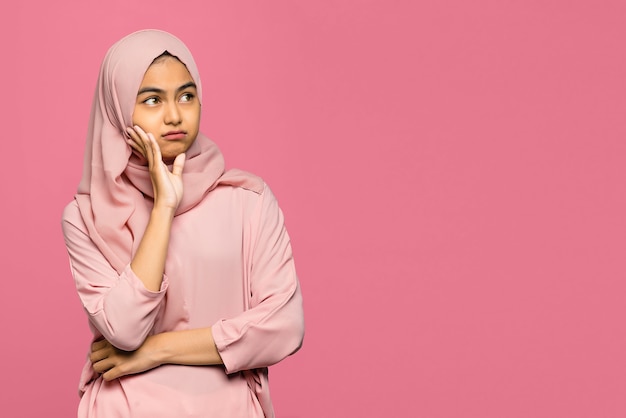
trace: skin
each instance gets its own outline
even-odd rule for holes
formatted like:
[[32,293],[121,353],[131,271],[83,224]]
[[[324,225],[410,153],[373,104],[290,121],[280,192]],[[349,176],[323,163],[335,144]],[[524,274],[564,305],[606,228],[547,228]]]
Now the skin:
[[[184,167],[185,153],[196,139],[199,130],[200,114],[200,106],[194,81],[185,66],[176,58],[166,56],[156,60],[147,70],[139,87],[132,118],[134,127],[126,129],[129,136],[128,144],[147,159],[154,190],[154,204],[149,222],[136,254],[131,263],[131,268],[149,290],[156,291],[160,289],[163,275],[172,220],[183,194],[182,172]],[[173,140],[167,138],[169,132],[178,132],[181,137]],[[173,162],[172,172],[166,167],[166,162]]]
[[[154,205],[145,231],[136,253],[131,262],[131,268],[147,289],[158,292],[161,287],[171,228],[175,212],[183,196],[182,174],[185,162],[185,153],[194,142],[199,131],[200,109],[195,83],[184,64],[174,57],[165,56],[156,59],[146,72],[139,88],[132,119],[134,127],[127,127],[128,145],[146,158],[154,190]],[[214,365],[223,363],[215,345],[210,327],[190,330],[168,332],[148,337],[139,349],[132,352],[121,351],[105,340],[96,341],[92,344],[90,358],[94,370],[102,375],[105,380],[111,380],[126,375],[138,373],[166,364],[195,365]],[[172,164],[171,172],[166,164]]]
[[[147,133],[152,135],[159,146],[162,157],[165,162],[170,163],[180,154],[186,152],[198,136],[201,108],[195,83],[187,69],[178,59],[170,56],[163,56],[154,61],[146,72],[138,91],[132,119],[134,126],[139,126]],[[130,145],[143,154],[146,150],[138,132],[134,132],[130,127],[127,131],[131,136]],[[167,137],[168,132],[182,132],[183,138],[174,140]]]

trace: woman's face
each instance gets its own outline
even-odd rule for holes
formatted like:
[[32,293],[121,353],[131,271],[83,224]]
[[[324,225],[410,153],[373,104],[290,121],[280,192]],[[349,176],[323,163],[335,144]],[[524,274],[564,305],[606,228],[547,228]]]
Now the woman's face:
[[164,56],[152,63],[146,72],[138,91],[132,118],[133,125],[139,125],[144,131],[153,135],[160,147],[164,162],[171,162],[179,154],[187,151],[195,140],[199,131],[200,113],[200,103],[197,97],[196,86],[187,68],[176,58],[169,56]]

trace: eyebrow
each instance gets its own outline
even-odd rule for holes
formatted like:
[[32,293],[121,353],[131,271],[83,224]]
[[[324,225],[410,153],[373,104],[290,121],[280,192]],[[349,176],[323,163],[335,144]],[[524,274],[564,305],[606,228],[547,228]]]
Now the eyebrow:
[[[165,90],[155,87],[149,87],[149,86],[143,88],[139,90],[137,94],[138,96],[145,93],[154,93],[161,94],[165,93]],[[197,88],[196,84],[192,81],[184,84],[182,86],[178,87],[176,91],[179,92],[188,88]]]

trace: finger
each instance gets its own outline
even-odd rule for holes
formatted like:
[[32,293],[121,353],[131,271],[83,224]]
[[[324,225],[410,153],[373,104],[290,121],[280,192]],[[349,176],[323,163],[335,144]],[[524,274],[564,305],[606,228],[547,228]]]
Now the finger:
[[97,372],[98,373],[104,373],[108,371],[113,368],[115,364],[113,360],[109,358],[107,358],[100,361],[93,363],[92,366],[93,370]]
[[111,352],[109,349],[105,348],[100,350],[92,351],[89,355],[89,361],[93,364],[98,362],[110,356]]
[[146,155],[146,148],[145,141],[141,137],[139,133],[133,128],[127,126],[126,131],[130,139],[127,139],[127,143],[145,157]]
[[152,153],[153,161],[157,162],[162,161],[161,150],[160,152],[160,147],[151,132],[147,134],[152,151]]
[[185,163],[185,157],[186,159],[185,153],[181,153],[175,158],[172,169],[172,174],[176,176],[181,176],[182,174]]
[[146,132],[138,125],[134,125],[132,129],[139,135],[139,137],[145,138],[146,136]]
[[115,379],[123,375],[119,367],[112,367],[112,368],[108,370],[104,373],[102,374],[102,378],[106,381],[110,381]]
[[144,152],[144,156],[148,161],[148,166],[152,167],[155,160],[154,157],[154,152],[153,147],[154,141],[151,140],[150,135],[145,132],[142,128],[135,124],[134,129],[139,140],[140,145],[143,147]]
[[132,141],[138,145],[140,146],[144,145],[141,143],[143,142],[141,138],[140,133],[133,127],[128,127],[126,128],[126,132],[128,135],[128,139]]
[[159,145],[152,133],[147,132],[143,130],[139,125],[135,125],[132,130],[132,134],[136,135],[137,141],[140,146],[143,147],[143,153],[144,157],[148,160],[148,166],[153,168],[155,163],[162,161],[162,157]]
[[91,348],[92,353],[94,351],[100,350],[107,346],[109,344],[107,340],[106,339],[102,339],[92,343]]
[[138,145],[135,141],[131,139],[127,139],[126,141],[129,146],[143,155],[144,155],[144,151],[143,148]]
[[136,132],[138,137],[144,145],[154,145],[152,144],[156,141],[153,141],[154,138],[151,133],[144,131],[140,126],[136,125],[134,127],[135,132]]

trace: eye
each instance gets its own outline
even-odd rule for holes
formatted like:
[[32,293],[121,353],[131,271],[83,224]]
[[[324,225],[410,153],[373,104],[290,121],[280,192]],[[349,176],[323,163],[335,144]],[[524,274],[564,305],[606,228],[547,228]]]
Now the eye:
[[195,96],[191,93],[185,93],[181,96],[180,101],[183,102],[188,102],[192,101]]
[[146,99],[141,103],[143,103],[149,105],[155,105],[159,103],[159,98],[157,97],[150,97]]

